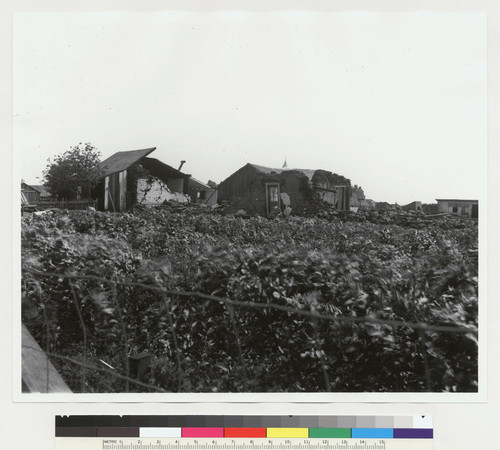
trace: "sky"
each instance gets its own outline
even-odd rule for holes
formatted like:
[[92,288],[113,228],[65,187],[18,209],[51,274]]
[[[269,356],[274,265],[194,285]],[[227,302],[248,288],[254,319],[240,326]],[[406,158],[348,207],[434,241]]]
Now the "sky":
[[200,180],[220,182],[248,162],[280,169],[285,159],[289,168],[324,169],[344,176],[363,188],[367,198],[401,204],[417,200],[428,204],[438,198],[482,198],[486,188],[487,135],[487,77],[486,14],[472,13],[276,12],[169,12],[153,13],[20,13],[14,15],[13,62],[13,130],[16,173],[28,183],[41,185],[47,160],[82,142],[96,146],[103,160],[118,151],[157,147],[152,156],[176,168],[185,159],[183,170]]

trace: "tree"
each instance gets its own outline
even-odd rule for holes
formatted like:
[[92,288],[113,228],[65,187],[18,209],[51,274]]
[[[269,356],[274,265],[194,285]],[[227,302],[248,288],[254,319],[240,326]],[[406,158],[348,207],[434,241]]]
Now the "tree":
[[101,177],[101,172],[98,166],[100,162],[100,152],[93,146],[89,143],[79,143],[77,146],[71,147],[71,149],[55,157],[53,161],[49,158],[47,166],[43,173],[44,179],[44,185],[51,193],[59,199],[71,200],[90,197],[92,188],[95,187]]

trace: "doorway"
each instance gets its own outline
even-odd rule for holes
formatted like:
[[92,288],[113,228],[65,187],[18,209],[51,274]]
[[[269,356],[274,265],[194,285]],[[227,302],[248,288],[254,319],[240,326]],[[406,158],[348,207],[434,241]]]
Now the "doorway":
[[280,213],[280,187],[279,183],[265,183],[266,193],[266,214],[268,218],[274,217]]

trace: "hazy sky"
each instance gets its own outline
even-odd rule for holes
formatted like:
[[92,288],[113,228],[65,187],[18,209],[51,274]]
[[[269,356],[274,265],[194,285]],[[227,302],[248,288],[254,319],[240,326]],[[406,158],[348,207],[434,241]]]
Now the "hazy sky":
[[13,89],[14,153],[18,159],[19,175],[29,183],[39,184],[48,159],[81,142],[89,142],[99,149],[103,159],[117,151],[157,147],[152,155],[175,168],[185,159],[184,171],[203,181],[221,181],[248,162],[280,168],[286,156],[290,168],[320,168],[341,174],[364,188],[367,198],[403,204],[416,200],[431,202],[436,198],[482,198],[486,181],[486,14],[445,13],[330,13],[286,12],[266,13],[232,12],[209,13],[167,12],[163,13],[32,13],[14,15]]

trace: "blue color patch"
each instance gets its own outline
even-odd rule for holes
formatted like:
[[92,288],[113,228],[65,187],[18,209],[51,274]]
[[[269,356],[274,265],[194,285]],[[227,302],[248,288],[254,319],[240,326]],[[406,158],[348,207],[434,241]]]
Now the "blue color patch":
[[352,438],[375,438],[384,439],[393,438],[393,428],[352,428]]

